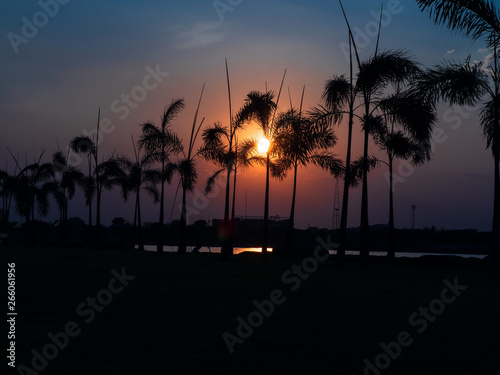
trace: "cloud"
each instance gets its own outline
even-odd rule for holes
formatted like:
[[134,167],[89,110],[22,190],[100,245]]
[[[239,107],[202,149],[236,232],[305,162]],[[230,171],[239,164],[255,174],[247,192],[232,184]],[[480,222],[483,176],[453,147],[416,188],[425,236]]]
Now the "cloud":
[[192,28],[188,29],[178,25],[171,28],[175,32],[174,41],[175,39],[175,49],[191,49],[200,47],[204,47],[224,41],[224,33],[220,31],[221,25],[218,23],[211,23],[209,24],[195,24]]
[[453,54],[456,50],[454,48],[453,50],[449,50],[446,52],[446,56]]

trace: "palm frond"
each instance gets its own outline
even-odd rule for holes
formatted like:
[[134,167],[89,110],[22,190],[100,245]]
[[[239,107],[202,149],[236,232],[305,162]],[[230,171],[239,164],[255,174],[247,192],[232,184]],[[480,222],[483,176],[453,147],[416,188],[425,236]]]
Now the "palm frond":
[[314,164],[326,170],[330,173],[336,177],[340,177],[344,175],[345,169],[343,161],[334,154],[329,152],[320,152],[322,153],[317,153],[310,156],[310,161]]
[[78,136],[73,138],[70,142],[70,148],[75,152],[81,154],[94,154],[96,150],[96,146],[94,142],[90,137],[86,136]]
[[[364,160],[363,156],[361,156],[352,162],[350,166],[350,175],[351,175],[349,179],[350,187],[358,187],[361,182],[363,178]],[[370,156],[367,158],[368,172],[369,172],[378,166],[379,160],[374,156]]]
[[474,105],[481,99],[488,89],[488,78],[486,74],[482,69],[481,63],[477,64],[471,64],[469,58],[462,64],[458,64],[450,61],[446,61],[441,64],[427,70],[420,75],[412,89],[412,95],[424,98],[433,103],[443,100],[448,101],[452,104],[465,105]]
[[487,148],[490,148],[494,156],[495,155],[500,153],[500,144],[496,144],[495,140],[500,140],[500,134],[494,134],[499,131],[498,126],[499,121],[500,117],[500,100],[497,98],[492,98],[485,103],[481,111],[481,123],[483,130],[483,134],[486,140],[487,144]]
[[494,33],[500,34],[500,13],[496,6],[494,1],[486,0],[416,0],[422,12],[423,11],[428,11],[430,19],[436,24],[442,24],[451,29],[461,32],[466,36],[475,39],[485,36],[489,36]]
[[397,86],[409,82],[421,72],[419,64],[411,58],[407,52],[403,50],[397,50],[395,51],[385,51],[369,58],[361,63],[356,84],[357,89],[364,93],[374,94],[385,88],[391,84]]
[[222,168],[217,171],[211,176],[207,179],[206,185],[204,191],[205,195],[209,194],[212,191],[215,184],[216,179],[218,178],[220,174],[226,171],[226,168]]
[[164,109],[164,112],[162,118],[161,129],[165,129],[170,126],[172,120],[183,110],[185,106],[184,99],[180,98],[181,99],[173,99],[169,106],[168,107]]

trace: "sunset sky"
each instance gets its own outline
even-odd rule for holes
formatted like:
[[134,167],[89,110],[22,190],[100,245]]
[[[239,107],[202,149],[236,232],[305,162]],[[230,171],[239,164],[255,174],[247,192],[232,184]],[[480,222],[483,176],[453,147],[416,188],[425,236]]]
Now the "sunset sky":
[[[139,124],[148,121],[159,123],[163,108],[175,98],[184,98],[187,106],[173,124],[173,129],[187,142],[202,84],[206,85],[199,116],[209,125],[218,120],[227,126],[229,115],[224,59],[228,60],[231,82],[233,111],[241,107],[246,94],[253,90],[278,90],[285,67],[287,71],[280,108],[286,110],[290,106],[289,89],[294,107],[299,105],[302,88],[306,84],[304,107],[310,108],[319,102],[325,80],[332,76],[349,73],[345,52],[347,32],[338,1],[189,0],[184,2],[111,0],[27,1],[3,0],[0,7],[2,73],[0,77],[0,168],[14,172],[14,164],[7,147],[24,162],[31,162],[45,149],[44,161],[57,149],[56,138],[61,148],[66,148],[70,139],[96,128],[98,107],[108,124],[101,146],[101,155],[116,153],[133,155],[130,134],[139,135]],[[396,227],[410,227],[411,204],[416,205],[416,226],[453,229],[468,228],[491,230],[493,191],[493,160],[478,122],[479,108],[462,108],[440,105],[434,153],[431,161],[413,171],[396,162],[395,205]],[[414,0],[384,1],[385,10],[380,45],[381,50],[406,49],[424,66],[432,66],[446,58],[461,61],[470,54],[475,61],[489,58],[482,41],[474,43],[444,28],[436,26],[418,8]],[[296,227],[331,227],[335,184],[333,177],[317,168],[299,169]],[[380,2],[371,0],[345,1],[345,7],[361,48],[361,58],[367,58],[375,49],[374,26],[380,10]],[[255,167],[239,174],[236,215],[263,215],[265,178],[264,169]],[[388,187],[385,176],[388,168],[383,165],[369,175],[370,224],[388,223]],[[289,216],[293,183],[290,177],[282,181],[271,181],[270,215]],[[133,220],[133,202],[123,203],[117,191],[103,193],[103,223],[108,224],[115,215]],[[190,220],[221,218],[223,214],[223,192],[192,214]],[[361,188],[352,190],[348,226],[359,226]],[[202,191],[207,178],[217,167],[200,161],[198,191]],[[336,129],[339,140],[335,153],[345,160],[346,122]],[[143,221],[157,221],[158,207],[143,199]],[[69,216],[87,217],[80,193],[71,203]],[[362,134],[357,123],[354,130],[354,158],[361,154]],[[168,190],[166,209],[168,222],[178,180]],[[244,136],[259,136],[257,128],[249,127]],[[180,218],[179,197],[171,219]],[[54,206],[48,219],[55,220],[58,214]],[[383,157],[372,143],[370,152]],[[127,94],[137,98],[126,102]],[[26,19],[36,27],[26,26]]]

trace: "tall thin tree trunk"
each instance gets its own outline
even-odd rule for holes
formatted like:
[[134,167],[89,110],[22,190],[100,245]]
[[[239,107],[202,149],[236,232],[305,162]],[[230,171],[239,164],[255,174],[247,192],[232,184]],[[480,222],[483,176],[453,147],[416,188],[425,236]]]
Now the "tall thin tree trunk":
[[390,183],[389,181],[390,186],[389,207],[389,226],[388,231],[389,229],[388,238],[388,254],[387,254],[390,259],[395,259],[395,240],[394,215],[393,192],[393,158],[391,155],[389,158],[389,173],[390,179],[389,177]]
[[231,224],[231,231],[230,242],[231,250],[234,246],[234,237],[236,233],[236,225],[235,214],[236,196],[237,174],[237,162],[236,160],[235,165],[233,181],[233,192],[232,203]]
[[68,200],[66,197],[65,192],[64,195],[63,205],[62,214],[62,218],[61,222],[62,228],[62,241],[63,245],[67,245],[68,229]]
[[293,245],[294,229],[294,225],[295,207],[296,201],[297,179],[298,163],[295,159],[294,168],[294,178],[293,185],[292,202],[289,221],[287,231],[287,236],[285,244],[285,248],[283,250],[283,255],[286,256],[294,253]]
[[95,229],[96,237],[96,244],[99,248],[101,245],[100,240],[100,227],[101,219],[100,221],[101,197],[101,193],[100,182],[97,183],[96,198],[96,225]]
[[368,260],[369,254],[369,232],[368,209],[368,188],[367,184],[368,168],[368,150],[369,134],[367,130],[365,130],[364,135],[364,142],[363,165],[363,170],[362,193],[361,211],[360,232],[360,258],[362,263],[366,264]]
[[500,75],[498,63],[498,56],[497,52],[498,44],[498,38],[495,32],[494,54],[494,88],[495,92],[494,103],[494,112],[493,137],[491,146],[493,150],[494,162],[494,197],[493,220],[492,227],[493,241],[493,248],[491,256],[491,267],[496,270],[500,265]]
[[232,252],[231,242],[230,237],[231,236],[230,232],[230,228],[231,224],[229,220],[229,204],[230,196],[229,198],[230,192],[230,180],[231,168],[227,166],[227,169],[225,198],[224,218],[223,222],[222,235],[223,241],[222,239],[221,255],[223,259],[228,259]]
[[100,112],[100,107],[98,113],[98,117],[96,137],[95,148],[95,161],[96,195],[96,244],[99,248],[101,245],[100,241],[101,221],[100,215],[101,201],[101,194],[102,192],[98,166],[99,162],[98,156],[99,146]]
[[162,178],[161,185],[160,204],[159,223],[158,236],[157,249],[157,253],[162,253],[163,251],[163,237],[164,215],[164,188],[165,164],[164,155],[162,155]]
[[182,187],[182,206],[181,213],[180,228],[179,239],[180,237],[178,252],[179,253],[185,254],[187,250],[186,248],[187,246],[187,231],[186,208],[186,192],[187,194],[186,188]]
[[134,211],[134,216],[132,228],[132,250],[135,250],[137,233],[137,222],[138,202],[138,194],[139,190],[137,190],[136,193]]
[[269,196],[270,174],[270,156],[268,151],[267,155],[266,168],[266,178],[265,201],[264,214],[263,229],[262,252],[264,259],[267,254],[268,243],[268,239],[269,205]]
[[236,167],[234,171],[233,184],[233,192],[232,203],[232,207],[231,220],[233,220],[234,222],[235,216],[235,211],[236,193],[237,174],[237,169]]
[[137,195],[137,230],[138,246],[138,250],[141,251],[145,251],[142,233],[142,224],[141,215],[140,194],[140,190],[138,190]]
[[[494,243],[493,246],[493,252],[491,256],[492,268],[497,269],[500,264],[500,155],[498,151],[494,154],[494,200],[493,217],[493,221],[492,230]],[[497,136],[497,142],[500,137]],[[497,126],[497,134],[499,130]]]
[[[340,233],[340,245],[337,254],[337,264],[343,264],[345,259],[346,241],[347,229],[348,209],[349,191],[351,183],[351,163],[352,141],[352,136],[354,112],[354,99],[351,95],[351,99],[349,111],[348,138],[346,160],[344,180],[343,195],[341,212]],[[352,79],[351,81],[351,87],[352,85]]]

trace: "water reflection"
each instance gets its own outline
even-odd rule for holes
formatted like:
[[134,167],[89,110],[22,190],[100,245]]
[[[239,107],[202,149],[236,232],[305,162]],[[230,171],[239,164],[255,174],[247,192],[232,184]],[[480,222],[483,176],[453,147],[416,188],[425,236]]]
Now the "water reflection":
[[[239,254],[245,252],[262,252],[262,247],[233,247],[233,254]],[[220,253],[222,247],[211,247],[205,246],[198,249],[198,253]],[[164,252],[177,252],[179,246],[164,246],[163,249]],[[156,251],[157,248],[156,245],[145,245],[144,247],[146,251]],[[187,246],[187,253],[191,253],[196,246]],[[272,247],[268,247],[268,252],[272,251]]]

